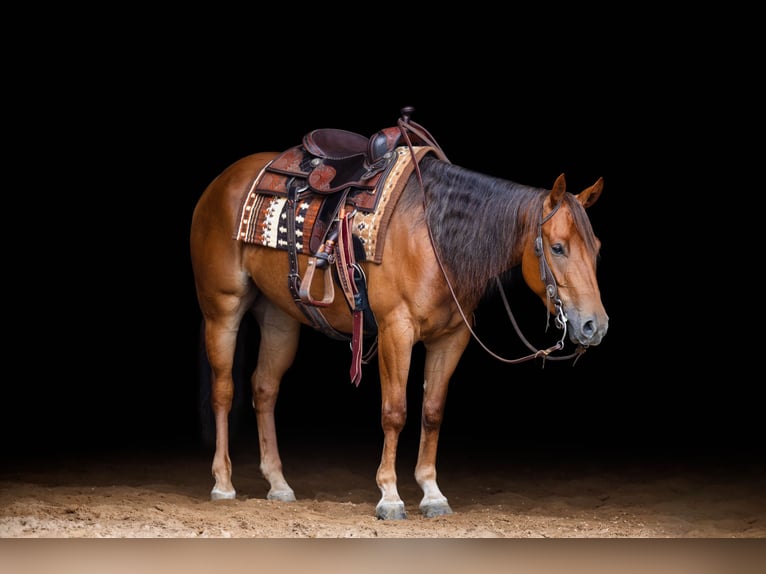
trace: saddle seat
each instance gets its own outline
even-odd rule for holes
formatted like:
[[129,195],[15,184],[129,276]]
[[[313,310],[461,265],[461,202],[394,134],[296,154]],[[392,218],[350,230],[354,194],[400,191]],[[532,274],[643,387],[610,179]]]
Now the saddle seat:
[[323,128],[317,129],[305,135],[303,139],[303,145],[308,152],[320,158],[332,160],[344,160],[363,155],[364,163],[368,166],[373,166],[385,159],[387,154],[391,153],[398,144],[401,137],[401,130],[397,127],[391,127],[379,131],[369,138],[357,133],[335,128]]

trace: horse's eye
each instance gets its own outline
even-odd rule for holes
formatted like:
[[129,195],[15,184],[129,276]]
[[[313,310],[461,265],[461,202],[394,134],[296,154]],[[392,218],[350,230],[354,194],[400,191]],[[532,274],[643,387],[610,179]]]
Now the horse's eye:
[[557,255],[564,255],[564,248],[561,243],[556,243],[551,245],[551,249],[554,254]]

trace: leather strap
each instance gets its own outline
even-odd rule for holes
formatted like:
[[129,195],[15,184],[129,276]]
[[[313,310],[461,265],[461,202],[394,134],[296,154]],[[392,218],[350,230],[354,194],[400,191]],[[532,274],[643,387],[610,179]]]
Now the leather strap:
[[294,178],[288,184],[288,193],[286,205],[287,213],[287,227],[288,259],[290,268],[288,276],[288,286],[296,304],[307,318],[313,327],[331,338],[338,340],[349,340],[348,336],[339,332],[332,327],[322,314],[320,310],[313,306],[305,304],[301,297],[301,281],[298,268],[295,222],[295,206],[296,196],[300,192]]
[[349,374],[352,381],[357,387],[361,381],[362,371],[363,308],[355,276],[359,270],[355,261],[351,224],[356,211],[346,213],[344,208],[340,213],[339,222],[340,228],[338,246],[340,247],[336,263],[338,274],[338,279],[352,312],[352,333],[351,342],[352,360]]

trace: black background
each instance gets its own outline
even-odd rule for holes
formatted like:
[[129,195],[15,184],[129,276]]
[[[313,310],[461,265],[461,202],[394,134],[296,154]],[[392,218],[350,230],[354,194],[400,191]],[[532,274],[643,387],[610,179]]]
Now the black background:
[[[51,50],[25,83],[15,83],[9,156],[18,203],[6,212],[7,259],[8,364],[3,403],[2,446],[5,452],[41,457],[73,451],[198,448],[212,452],[201,436],[199,410],[199,315],[188,249],[191,213],[205,186],[230,163],[251,152],[286,150],[313,128],[337,127],[369,135],[396,122],[401,106],[415,106],[414,118],[434,135],[454,164],[531,185],[549,187],[561,172],[574,193],[604,176],[606,190],[588,213],[602,244],[599,279],[611,326],[603,344],[588,351],[577,363],[503,365],[472,342],[452,381],[442,437],[443,448],[485,449],[500,456],[698,459],[727,463],[762,456],[764,435],[757,366],[749,367],[760,342],[743,328],[752,310],[744,297],[727,294],[730,278],[720,249],[730,238],[724,207],[736,163],[726,127],[737,108],[710,96],[710,71],[689,55],[641,50],[625,30],[545,28],[534,32],[485,18],[454,19],[449,26],[402,26],[369,42],[348,42],[339,28],[300,43],[255,24],[252,30],[218,29],[215,41],[174,21],[145,23],[115,41],[107,31],[88,41],[74,38],[66,51]],[[277,411],[280,438],[340,446],[360,442],[377,451],[382,445],[376,363],[366,367],[359,389],[348,382],[349,347],[306,330],[298,362],[285,380]],[[497,299],[479,309],[479,333],[496,353],[511,358],[526,354]],[[526,336],[539,343],[545,325],[543,306],[519,284],[512,296]],[[402,448],[411,452],[417,447],[421,349],[414,350],[409,413]],[[240,407],[235,446],[256,450],[253,413]],[[667,32],[655,27],[654,42]]]

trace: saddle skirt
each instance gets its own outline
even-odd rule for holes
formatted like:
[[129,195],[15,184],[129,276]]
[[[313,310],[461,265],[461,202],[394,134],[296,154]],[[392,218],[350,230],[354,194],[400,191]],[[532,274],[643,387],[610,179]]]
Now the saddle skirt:
[[[331,170],[302,146],[296,146],[283,152],[263,168],[244,195],[239,210],[238,225],[233,238],[243,242],[284,250],[289,248],[287,218],[292,216],[295,221],[296,252],[313,256],[324,241],[328,227],[343,203],[357,210],[352,229],[358,260],[381,264],[386,233],[395,206],[415,166],[410,148],[404,145],[394,148],[389,161],[374,173],[362,179],[356,178],[334,188],[323,184]],[[427,153],[435,151],[431,146],[413,146],[414,161],[419,162]],[[298,186],[293,213],[289,213],[288,200],[288,186]]]

